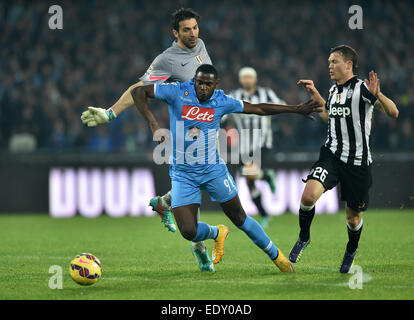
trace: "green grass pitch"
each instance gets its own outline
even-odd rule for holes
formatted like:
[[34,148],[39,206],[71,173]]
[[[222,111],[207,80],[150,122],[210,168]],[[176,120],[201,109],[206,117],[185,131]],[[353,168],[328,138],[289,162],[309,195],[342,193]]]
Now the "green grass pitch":
[[[218,264],[214,274],[199,272],[189,248],[190,244],[180,236],[179,232],[172,233],[163,228],[158,217],[122,218],[115,219],[104,216],[93,220],[80,217],[70,219],[53,219],[46,215],[21,214],[11,215],[0,215],[0,299],[414,299],[414,210],[394,210],[384,211],[372,209],[364,215],[364,228],[355,263],[363,268],[363,289],[350,289],[348,285],[351,274],[341,275],[338,270],[345,248],[347,237],[344,213],[316,216],[311,229],[312,243],[306,250],[300,262],[296,264],[297,274],[281,274],[262,251],[257,247],[221,213],[202,212],[202,220],[211,224],[226,223],[230,228],[230,235],[226,242],[224,260]],[[69,275],[69,263],[75,255],[83,252],[91,252],[99,257],[103,265],[103,275],[97,284],[90,287],[83,287],[73,282]],[[292,214],[287,214],[274,218],[266,232],[287,256],[298,235],[298,217]],[[63,267],[63,290],[49,290],[49,268],[52,264]],[[208,240],[207,245],[211,254],[212,240]]]

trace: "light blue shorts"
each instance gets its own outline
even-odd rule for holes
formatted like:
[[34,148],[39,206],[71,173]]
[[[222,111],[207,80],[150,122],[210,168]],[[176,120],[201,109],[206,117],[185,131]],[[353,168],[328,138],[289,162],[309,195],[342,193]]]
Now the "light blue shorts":
[[172,175],[170,170],[172,187],[171,192],[171,207],[173,208],[193,204],[201,204],[201,190],[204,190],[208,192],[212,201],[222,203],[230,200],[236,196],[238,192],[235,182],[225,165],[220,165],[212,172],[205,174],[182,172],[176,172]]

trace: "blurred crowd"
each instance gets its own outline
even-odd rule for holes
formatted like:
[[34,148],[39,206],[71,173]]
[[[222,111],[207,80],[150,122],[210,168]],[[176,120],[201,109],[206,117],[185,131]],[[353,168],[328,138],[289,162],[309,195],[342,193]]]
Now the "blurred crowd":
[[[400,110],[400,119],[393,120],[378,112],[374,115],[371,144],[374,151],[414,151],[413,135],[414,115],[414,24],[413,19],[414,5],[412,1],[363,1],[363,30],[351,30],[348,25],[350,1],[222,1],[218,0],[204,1],[120,1],[92,0],[56,2],[63,8],[63,30],[50,30],[48,26],[49,14],[49,1],[0,1],[0,150],[39,150],[109,152],[150,152],[154,146],[151,133],[136,109],[132,107],[108,125],[91,128],[83,127],[79,115],[89,105],[106,108],[112,105],[129,86],[137,81],[146,70],[155,56],[170,46],[174,39],[171,30],[171,12],[180,7],[191,7],[201,14],[200,34],[214,63],[219,70],[222,90],[229,91],[238,87],[238,70],[244,66],[253,66],[257,71],[260,85],[271,87],[283,100],[293,104],[307,99],[307,94],[295,84],[300,79],[313,79],[320,92],[325,96],[330,86],[327,61],[330,47],[340,44],[349,44],[358,51],[360,58],[359,76],[364,79],[372,68],[380,75],[382,91],[396,102]],[[312,122],[303,117],[284,115],[273,120],[275,151],[317,151],[326,138],[326,126],[322,121]],[[168,111],[166,106],[156,102],[151,104],[161,124],[168,128]]]

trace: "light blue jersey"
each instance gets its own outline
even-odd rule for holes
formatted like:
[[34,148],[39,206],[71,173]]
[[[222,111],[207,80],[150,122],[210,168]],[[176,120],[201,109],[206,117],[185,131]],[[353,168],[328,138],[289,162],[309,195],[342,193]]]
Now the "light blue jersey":
[[220,120],[225,114],[243,111],[243,102],[226,95],[222,90],[215,90],[213,94],[209,100],[199,103],[195,90],[193,78],[192,80],[182,83],[177,82],[165,84],[155,84],[155,98],[165,101],[169,105],[170,125],[170,129],[172,136],[172,154],[171,165],[174,170],[199,174],[209,172],[214,169],[216,164],[224,163],[220,157],[216,146],[218,129],[220,128]]
[[[172,179],[172,207],[193,203],[200,203],[201,199],[200,188],[208,191],[213,201],[224,202],[231,199],[237,194],[237,190],[224,162],[219,156],[216,143],[221,118],[227,113],[243,112],[243,102],[226,95],[222,90],[215,90],[209,100],[200,103],[197,97],[194,85],[194,79],[183,83],[176,82],[165,84],[158,84],[154,85],[155,97],[169,104],[170,125],[172,148],[170,167],[170,175]],[[217,177],[221,181],[216,181]]]

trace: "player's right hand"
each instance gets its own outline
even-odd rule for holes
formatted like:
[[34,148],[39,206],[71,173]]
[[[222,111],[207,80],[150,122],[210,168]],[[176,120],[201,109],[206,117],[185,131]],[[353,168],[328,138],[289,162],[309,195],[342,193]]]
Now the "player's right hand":
[[110,120],[107,114],[105,109],[101,108],[97,108],[90,106],[89,105],[88,110],[87,110],[82,113],[81,118],[82,123],[87,125],[89,127],[93,127],[102,124],[108,123]]
[[303,86],[304,89],[309,93],[313,100],[317,101],[320,105],[320,106],[324,106],[324,101],[322,97],[321,97],[312,80],[300,80],[296,83],[299,85]]
[[299,80],[297,83],[297,85],[302,85],[305,90],[312,96],[318,94],[318,92],[314,85],[313,81],[311,80]]

